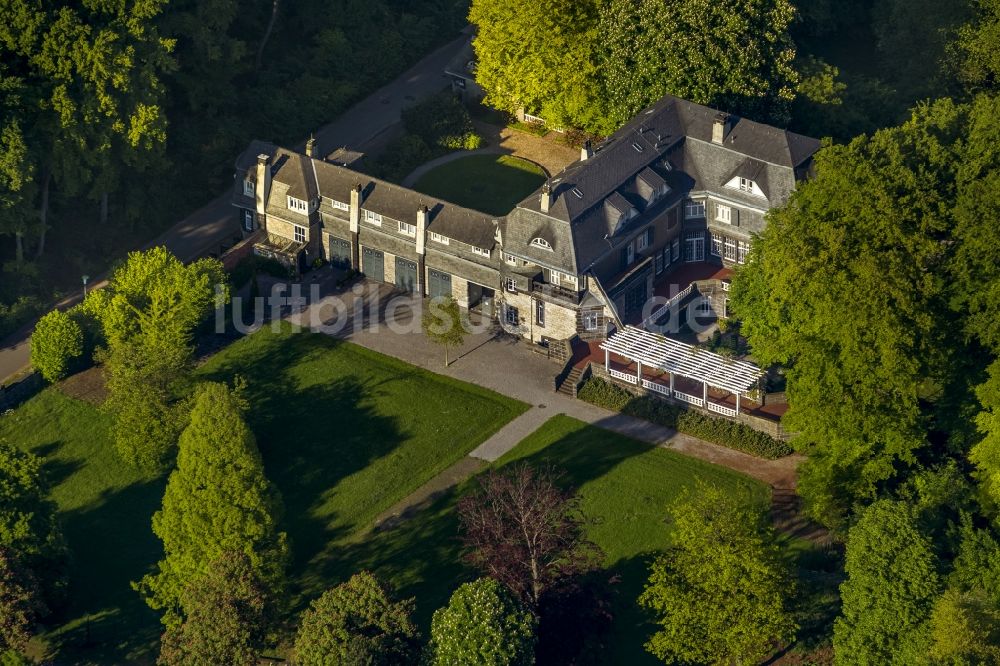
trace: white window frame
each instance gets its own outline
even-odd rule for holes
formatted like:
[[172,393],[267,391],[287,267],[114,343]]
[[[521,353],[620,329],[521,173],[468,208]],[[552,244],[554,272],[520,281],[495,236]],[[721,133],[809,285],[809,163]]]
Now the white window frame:
[[287,196],[287,205],[290,210],[301,213],[306,214],[308,213],[309,207],[306,201],[301,200],[291,196]]
[[737,263],[744,264],[749,253],[751,244],[750,241],[739,240],[737,244]]
[[307,242],[308,237],[307,234],[307,228],[299,225],[293,225],[293,237],[295,242],[299,242],[303,243]]
[[242,209],[243,213],[243,217],[242,224],[244,230],[248,232],[252,232],[254,228],[254,212],[249,209]]
[[581,317],[584,330],[589,331],[594,331],[598,329],[599,325],[599,313],[595,311],[588,312],[583,312]]
[[724,258],[729,261],[736,261],[737,257],[737,244],[735,239],[728,237],[724,237]]
[[571,285],[575,290],[578,285],[577,275],[561,274],[560,277],[562,282],[566,283],[567,285]]
[[545,326],[545,301],[539,299],[535,301],[535,322],[537,326],[544,328]]
[[350,211],[350,205],[346,203],[339,201],[331,199],[331,206],[336,209],[346,211]]
[[705,218],[705,201],[701,200],[693,200],[685,203],[685,219],[701,218]]
[[517,266],[517,258],[512,255],[508,253],[503,253],[503,259],[506,264],[513,266]]
[[370,210],[364,209],[364,217],[365,221],[375,226],[381,227],[383,219],[382,215]]
[[398,226],[399,232],[407,236],[414,237],[416,236],[416,226],[412,224],[401,221],[399,221]]
[[255,194],[255,183],[247,177],[243,183],[243,192],[245,196],[253,197]]
[[516,278],[510,277],[504,278],[504,288],[506,292],[513,293],[517,293],[517,283]]
[[504,309],[504,318],[506,323],[510,325],[517,326],[520,324],[519,313],[518,308],[509,304],[505,304]]
[[716,204],[716,220],[728,224],[732,224],[732,207],[724,204]]
[[447,237],[435,232],[430,232],[430,239],[434,242],[443,245],[449,245],[451,240]]
[[721,234],[711,233],[711,255],[722,258],[723,250],[724,238]]
[[755,185],[753,181],[747,178],[739,177],[738,180],[738,189],[741,191],[753,194],[755,191]]
[[483,248],[478,247],[473,245],[472,248],[472,253],[488,258],[491,256],[491,250]]
[[553,270],[549,270],[549,282],[554,285],[560,285],[560,272]]
[[534,247],[536,247],[550,251],[553,251],[552,245],[546,240],[542,238],[537,237],[532,240],[530,244]]

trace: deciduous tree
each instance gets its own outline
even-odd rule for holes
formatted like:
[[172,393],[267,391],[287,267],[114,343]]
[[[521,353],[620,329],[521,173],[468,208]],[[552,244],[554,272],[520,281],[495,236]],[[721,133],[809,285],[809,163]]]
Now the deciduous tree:
[[837,664],[918,663],[930,647],[929,623],[933,606],[940,591],[939,563],[929,540],[919,529],[913,509],[905,503],[891,500],[880,500],[866,508],[848,534],[845,568],[847,579],[841,586],[842,614],[835,622],[834,645]]
[[0,655],[8,650],[23,651],[28,641],[32,637],[37,621],[46,611],[39,585],[33,573],[19,562],[19,558],[16,552],[5,546],[0,546]]
[[781,643],[793,640],[797,628],[788,608],[794,590],[792,580],[781,558],[762,507],[739,503],[723,489],[700,484],[697,489],[684,495],[671,510],[675,545],[655,560],[647,585],[638,602],[651,612],[661,627],[646,644],[647,650],[668,663],[756,663],[762,661]]
[[163,541],[164,555],[156,573],[145,576],[137,587],[152,608],[165,610],[164,623],[174,627],[180,620],[182,590],[205,574],[209,565],[227,550],[247,555],[251,566],[267,589],[275,593],[282,587],[288,552],[285,533],[277,531],[282,504],[279,494],[266,478],[254,438],[243,417],[244,402],[224,384],[208,383],[198,389],[189,423],[180,437],[176,468],[169,477],[161,509],[153,516],[153,531]]
[[258,656],[269,620],[269,607],[268,588],[258,579],[258,573],[245,553],[234,551],[223,551],[210,565],[204,575],[188,584],[185,588],[180,599],[184,619],[182,623],[168,628],[163,635],[158,663],[164,666],[197,666],[205,664],[227,664],[235,666],[251,666],[258,663]]
[[534,651],[536,619],[532,612],[520,602],[500,583],[490,578],[483,578],[464,584],[455,591],[446,607],[436,610],[433,616],[431,628],[431,640],[427,650],[428,663],[438,666],[457,664],[476,664],[480,666],[528,666],[534,663]]
[[444,348],[445,356],[445,366],[449,366],[449,350],[461,346],[464,340],[465,330],[463,317],[457,301],[452,296],[445,299],[434,298],[429,301],[421,322],[424,333],[432,341]]
[[480,570],[504,584],[525,602],[536,608],[546,592],[593,568],[600,552],[584,535],[578,497],[558,486],[552,470],[536,470],[524,462],[506,470],[489,472],[481,478],[479,491],[465,496],[457,504],[463,541],[467,548],[467,559]]
[[39,320],[31,337],[31,363],[48,382],[56,382],[67,375],[73,362],[82,355],[84,338],[82,328],[68,313],[58,310],[52,310]]
[[303,613],[295,642],[295,663],[301,666],[320,666],[332,663],[362,663],[374,666],[413,663],[418,653],[418,632],[411,618],[414,607],[413,599],[394,601],[391,591],[370,572],[362,572],[353,576],[346,582],[327,591]]
[[968,22],[959,27],[955,40],[950,45],[958,74],[963,81],[974,90],[984,89],[995,90],[1000,82],[1000,0],[975,0],[973,7],[974,13]]

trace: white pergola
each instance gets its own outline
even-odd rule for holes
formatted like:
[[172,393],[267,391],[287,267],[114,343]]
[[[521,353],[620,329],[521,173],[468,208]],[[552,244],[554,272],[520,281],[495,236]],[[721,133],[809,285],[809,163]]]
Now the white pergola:
[[[730,416],[735,416],[739,413],[741,395],[755,389],[764,373],[754,364],[729,358],[709,351],[631,326],[627,326],[599,345],[605,352],[605,370],[614,378],[649,389],[685,402]],[[702,383],[702,396],[696,396],[676,390],[674,386],[675,374]],[[736,409],[707,400],[709,386],[724,390],[736,396]],[[637,363],[637,373],[633,375],[610,367],[610,357],[612,353]],[[642,377],[643,365],[670,373],[669,387]]]

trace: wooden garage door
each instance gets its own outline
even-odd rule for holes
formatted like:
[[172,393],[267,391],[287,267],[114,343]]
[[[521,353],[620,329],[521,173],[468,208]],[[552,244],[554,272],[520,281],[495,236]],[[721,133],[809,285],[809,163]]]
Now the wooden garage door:
[[443,297],[447,298],[452,296],[452,286],[451,282],[452,278],[450,274],[430,269],[428,272],[428,294],[430,298]]

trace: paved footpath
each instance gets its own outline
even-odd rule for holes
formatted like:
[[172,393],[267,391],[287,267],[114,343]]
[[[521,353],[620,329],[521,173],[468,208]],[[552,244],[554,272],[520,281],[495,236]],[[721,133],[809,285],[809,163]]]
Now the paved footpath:
[[[497,337],[490,331],[469,335],[460,349],[452,353],[453,362],[444,368],[442,350],[427,339],[420,330],[419,319],[408,309],[416,301],[405,299],[411,305],[398,309],[393,320],[395,330],[380,322],[381,318],[365,318],[364,325],[339,331],[335,336],[434,372],[479,385],[532,405],[527,411],[507,424],[470,454],[472,458],[488,462],[496,460],[554,415],[564,414],[599,427],[738,471],[768,484],[775,491],[784,494],[794,493],[797,466],[803,457],[795,455],[772,461],[762,459],[701,440],[649,422],[606,410],[554,391],[553,378],[560,368],[543,355],[532,351],[526,342],[505,336]],[[371,311],[381,311],[392,294],[391,286],[362,282],[346,293],[329,296],[290,319],[305,324],[308,320],[325,321],[332,317],[334,302],[339,298],[351,312],[362,299]],[[406,510],[468,477],[476,467],[464,460],[454,468],[448,470],[383,515],[382,520],[403,514]]]

